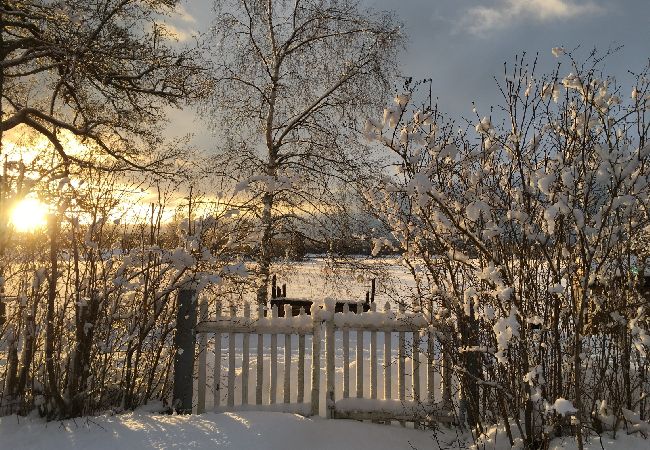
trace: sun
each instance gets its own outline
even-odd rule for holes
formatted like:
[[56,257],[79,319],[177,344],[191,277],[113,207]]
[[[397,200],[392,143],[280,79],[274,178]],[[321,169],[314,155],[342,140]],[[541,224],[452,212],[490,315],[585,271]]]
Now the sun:
[[25,198],[16,204],[12,210],[11,215],[11,223],[17,231],[24,232],[32,232],[45,226],[47,222],[48,207],[37,199],[31,198]]

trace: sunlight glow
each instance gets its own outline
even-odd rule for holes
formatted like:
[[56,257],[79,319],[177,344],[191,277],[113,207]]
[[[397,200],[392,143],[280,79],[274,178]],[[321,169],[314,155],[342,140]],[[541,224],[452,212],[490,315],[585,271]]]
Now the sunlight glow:
[[11,223],[17,231],[24,232],[32,232],[38,229],[46,227],[47,222],[48,206],[33,198],[26,198],[16,204],[11,213]]

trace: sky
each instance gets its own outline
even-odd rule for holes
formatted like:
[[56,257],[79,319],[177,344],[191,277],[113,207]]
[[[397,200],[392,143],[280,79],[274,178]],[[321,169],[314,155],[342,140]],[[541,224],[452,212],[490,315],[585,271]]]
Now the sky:
[[[606,60],[607,72],[622,81],[629,80],[628,70],[641,71],[650,57],[650,0],[362,0],[362,4],[379,11],[392,11],[403,25],[407,40],[407,49],[400,54],[399,66],[402,74],[417,79],[431,78],[433,94],[442,110],[455,118],[472,117],[472,101],[476,103],[479,115],[489,114],[489,106],[497,104],[500,100],[494,77],[503,79],[503,62],[512,63],[515,57],[523,52],[533,56],[539,52],[539,66],[542,72],[551,72],[559,61],[551,54],[551,48],[561,46],[571,51],[581,60],[595,47],[602,53],[611,48],[623,46]],[[187,0],[173,24],[182,37],[189,37],[193,32],[206,30],[210,25],[212,0]],[[170,130],[194,133],[194,142],[201,147],[213,146],[213,137],[191,111],[176,111],[172,113]]]

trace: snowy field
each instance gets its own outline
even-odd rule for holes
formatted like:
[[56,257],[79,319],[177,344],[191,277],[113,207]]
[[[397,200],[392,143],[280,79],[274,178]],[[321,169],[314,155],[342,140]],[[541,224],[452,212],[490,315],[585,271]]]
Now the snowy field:
[[[0,419],[0,449],[61,450],[89,449],[126,450],[149,449],[245,449],[278,450],[305,449],[313,450],[338,449],[378,450],[421,449],[437,450],[470,448],[472,443],[467,434],[458,434],[455,429],[441,429],[438,433],[391,426],[343,420],[327,420],[320,418],[304,418],[293,414],[255,412],[218,414],[208,413],[198,416],[168,416],[139,411],[134,413],[47,423],[40,419],[11,416]],[[592,439],[585,447],[589,450],[619,450],[650,449],[650,442],[638,436],[629,436],[621,431],[615,441],[607,437]],[[492,430],[487,440],[479,444],[478,449],[506,450],[510,448],[502,430]],[[567,449],[572,450],[577,448],[574,441],[556,439],[551,446],[551,450]]]

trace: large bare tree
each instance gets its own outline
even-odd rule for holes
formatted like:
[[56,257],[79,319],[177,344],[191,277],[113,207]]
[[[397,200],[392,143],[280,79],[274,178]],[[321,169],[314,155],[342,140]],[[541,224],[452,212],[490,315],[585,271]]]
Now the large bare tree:
[[144,168],[152,163],[141,144],[158,142],[159,134],[155,126],[165,115],[165,106],[179,105],[200,94],[203,86],[202,69],[196,62],[195,49],[181,48],[159,22],[163,16],[173,13],[177,0],[96,0],[92,1],[70,0],[2,0],[0,4],[1,27],[0,48],[2,57],[0,78],[2,133],[23,126],[36,132],[50,141],[58,153],[63,165],[80,161],[65,148],[61,131],[74,134],[82,140],[89,140],[108,154],[136,168]]
[[395,70],[394,58],[402,39],[400,28],[388,14],[380,14],[364,9],[355,0],[217,0],[212,51],[216,67],[217,87],[211,104],[213,123],[223,138],[223,149],[218,152],[220,167],[250,193],[242,197],[260,222],[260,245],[257,259],[259,276],[258,301],[266,303],[275,236],[286,231],[301,218],[320,216],[331,209],[336,187],[356,179],[367,150],[359,143],[356,125],[361,116],[382,103]]

